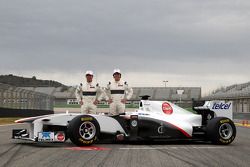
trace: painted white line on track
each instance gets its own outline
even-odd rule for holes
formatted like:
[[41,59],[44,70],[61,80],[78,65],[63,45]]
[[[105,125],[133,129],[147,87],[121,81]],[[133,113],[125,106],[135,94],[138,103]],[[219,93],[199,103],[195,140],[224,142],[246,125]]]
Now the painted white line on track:
[[139,147],[123,148],[118,148],[121,150],[160,150],[175,149],[221,149],[226,147],[220,147],[206,146],[198,147],[200,146],[195,146],[193,147]]

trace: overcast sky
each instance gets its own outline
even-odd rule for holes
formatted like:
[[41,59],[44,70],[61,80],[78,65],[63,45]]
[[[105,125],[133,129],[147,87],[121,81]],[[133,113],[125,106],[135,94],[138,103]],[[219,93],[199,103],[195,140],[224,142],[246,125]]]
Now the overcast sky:
[[167,86],[201,86],[204,95],[214,89],[223,86],[250,81],[250,1],[244,0],[211,0],[207,1],[195,0],[76,0],[0,0],[0,74],[11,74],[27,77],[36,76],[41,79],[53,79],[68,85],[77,85],[83,78],[84,72],[89,69],[94,70],[98,82],[104,86],[112,77],[113,68],[121,68],[124,78],[131,86],[164,86],[162,80],[169,80]]

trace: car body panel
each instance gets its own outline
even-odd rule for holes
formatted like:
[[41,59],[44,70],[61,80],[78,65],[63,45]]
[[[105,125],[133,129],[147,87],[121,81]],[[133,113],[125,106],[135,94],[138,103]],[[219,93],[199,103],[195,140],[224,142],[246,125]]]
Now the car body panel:
[[[194,127],[202,127],[202,115],[193,113],[182,108],[168,101],[159,101],[141,100],[139,109],[132,112],[125,112],[125,114],[120,116],[128,122],[134,115],[138,119],[139,135],[138,137],[146,138],[149,136],[157,138],[167,138],[180,139],[184,138],[188,139],[192,139],[194,132]],[[34,141],[38,138],[38,134],[43,131],[45,126],[50,127],[61,127],[65,130],[72,119],[83,114],[77,113],[69,113],[68,112],[61,114],[56,114],[34,117],[21,119],[16,121],[16,123],[29,123],[29,139]],[[102,114],[97,115],[93,115],[89,114],[89,116],[94,117],[100,125],[100,132],[114,135],[118,133],[124,134],[128,138],[131,136],[116,118]],[[220,113],[230,117],[230,112],[233,112],[229,109]],[[233,107],[228,104],[229,108]],[[225,112],[228,112],[226,115]]]

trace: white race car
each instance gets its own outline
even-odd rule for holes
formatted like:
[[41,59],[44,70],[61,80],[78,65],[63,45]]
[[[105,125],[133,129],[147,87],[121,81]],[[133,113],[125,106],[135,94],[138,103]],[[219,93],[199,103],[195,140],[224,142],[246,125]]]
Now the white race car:
[[18,139],[31,140],[35,142],[64,142],[69,138],[75,145],[82,146],[90,145],[97,142],[104,141],[116,142],[117,141],[158,141],[181,140],[191,140],[208,141],[216,144],[220,144],[224,145],[229,144],[236,138],[236,129],[232,119],[232,102],[216,101],[209,101],[200,107],[193,107],[197,114],[196,114],[179,107],[171,102],[165,101],[152,101],[148,100],[148,96],[143,96],[138,109],[133,112],[127,112],[124,114],[116,116],[101,115],[86,115],[74,113],[55,114],[21,119],[17,120],[16,123],[28,123],[30,128],[24,129],[14,129],[12,135],[12,139]]

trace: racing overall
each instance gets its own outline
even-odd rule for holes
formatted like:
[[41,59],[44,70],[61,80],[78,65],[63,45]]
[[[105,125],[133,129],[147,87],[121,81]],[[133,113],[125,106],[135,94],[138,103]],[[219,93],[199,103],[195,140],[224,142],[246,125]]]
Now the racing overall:
[[127,83],[120,80],[120,81],[115,82],[117,81],[109,82],[109,84],[107,86],[106,93],[107,95],[106,100],[107,98],[112,100],[112,102],[110,105],[110,115],[117,115],[125,112],[125,104],[120,101],[123,99],[129,100],[132,97],[133,93],[133,92],[132,88],[129,87]]
[[97,85],[94,85],[92,82],[88,83],[88,82],[84,84],[80,84],[80,85],[76,90],[75,95],[76,97],[79,102],[82,101],[83,103],[83,105],[81,107],[81,113],[84,114],[96,114],[97,107],[94,103],[97,99],[99,102],[102,98],[103,90],[99,87],[98,83]]

